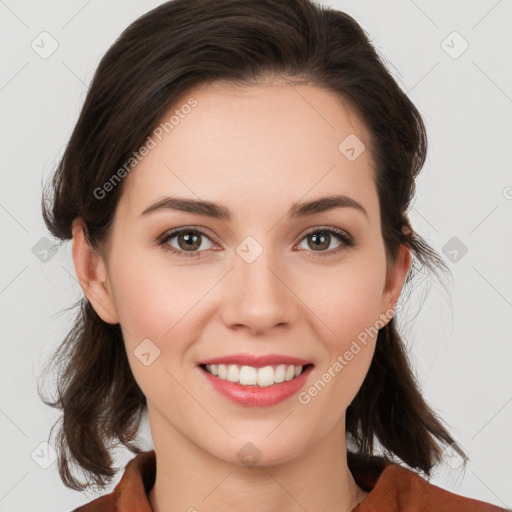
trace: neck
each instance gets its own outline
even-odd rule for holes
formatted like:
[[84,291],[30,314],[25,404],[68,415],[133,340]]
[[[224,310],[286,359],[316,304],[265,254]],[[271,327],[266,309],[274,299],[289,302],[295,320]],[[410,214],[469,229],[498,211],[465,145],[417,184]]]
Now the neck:
[[210,512],[224,512],[236,510],[247,512],[273,511],[292,512],[307,510],[321,510],[327,512],[349,512],[366,497],[367,493],[358,487],[347,465],[346,445],[344,424],[340,421],[332,431],[309,450],[285,462],[273,464],[246,466],[230,462],[216,457],[194,444],[166,423],[166,427],[160,431],[157,422],[152,431],[157,463],[155,483],[149,494],[149,500],[154,512],[161,512],[174,510]]

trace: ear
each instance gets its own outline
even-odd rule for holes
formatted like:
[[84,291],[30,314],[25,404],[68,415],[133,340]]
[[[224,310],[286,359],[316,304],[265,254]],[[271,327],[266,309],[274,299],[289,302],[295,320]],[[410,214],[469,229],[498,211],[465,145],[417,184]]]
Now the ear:
[[[382,313],[386,318],[386,323],[393,317],[390,313],[395,310],[396,304],[400,296],[403,285],[411,264],[411,253],[410,248],[402,244],[399,249],[395,262],[390,266],[388,266],[385,286],[383,291],[381,309]],[[409,234],[413,231],[408,227],[403,230],[405,234]]]
[[72,229],[73,241],[72,252],[75,269],[79,282],[87,298],[100,318],[108,323],[115,324],[120,322],[116,310],[107,270],[107,266],[102,256],[95,250],[91,248],[85,237],[84,226],[84,222],[80,217],[73,220]]

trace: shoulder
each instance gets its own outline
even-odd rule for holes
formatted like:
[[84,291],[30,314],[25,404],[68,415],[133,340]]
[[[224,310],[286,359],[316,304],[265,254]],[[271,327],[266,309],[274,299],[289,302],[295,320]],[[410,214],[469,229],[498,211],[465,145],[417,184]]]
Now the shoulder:
[[352,512],[429,512],[434,510],[438,512],[506,512],[503,508],[481,501],[458,495],[434,485],[416,473],[397,464],[387,463],[382,459],[375,459],[369,471],[365,471],[362,465],[357,466],[352,472],[357,483],[361,482],[369,494]]
[[156,463],[155,450],[139,452],[135,457],[130,460],[126,466],[122,477],[112,492],[96,499],[73,510],[72,512],[117,512],[121,510],[124,512],[152,512],[148,497],[148,493],[154,484],[156,475]]

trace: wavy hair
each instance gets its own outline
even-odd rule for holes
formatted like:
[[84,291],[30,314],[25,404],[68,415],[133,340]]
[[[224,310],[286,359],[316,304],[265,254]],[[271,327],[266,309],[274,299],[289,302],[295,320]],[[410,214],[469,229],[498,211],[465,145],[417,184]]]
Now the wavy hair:
[[[51,235],[63,243],[72,238],[72,220],[81,216],[85,224],[87,240],[92,250],[100,250],[108,235],[123,186],[122,181],[100,199],[97,192],[144,143],[168,110],[194,86],[222,81],[243,86],[252,86],[269,77],[284,77],[289,84],[312,84],[337,94],[363,122],[370,135],[370,148],[378,191],[382,233],[388,261],[394,262],[401,244],[411,249],[412,263],[404,284],[425,269],[438,276],[449,269],[434,249],[410,228],[407,212],[415,192],[415,180],[424,163],[427,151],[427,133],[420,113],[393,78],[362,27],[347,13],[306,0],[171,0],[153,9],[128,26],[103,56],[94,75],[78,119],[59,164],[43,191],[42,214]],[[59,475],[66,486],[81,491],[93,483],[104,488],[116,474],[111,455],[112,446],[121,444],[134,453],[142,451],[134,441],[147,403],[131,372],[119,324],[104,323],[84,296],[74,307],[79,307],[72,327],[44,370],[57,367],[57,400],[46,400],[39,392],[44,403],[63,412],[52,428],[59,427],[54,445],[58,453]],[[429,476],[433,466],[442,460],[442,448],[455,442],[424,398],[412,371],[394,317],[379,331],[375,353],[365,380],[346,412],[346,429],[361,455],[373,455],[377,441],[388,459],[397,459]],[[84,484],[71,473],[74,465],[86,472],[87,480]]]

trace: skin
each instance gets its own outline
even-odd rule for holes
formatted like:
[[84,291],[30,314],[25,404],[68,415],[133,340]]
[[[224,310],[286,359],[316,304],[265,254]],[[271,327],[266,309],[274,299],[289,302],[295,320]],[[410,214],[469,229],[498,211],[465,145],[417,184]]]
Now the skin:
[[[79,217],[73,227],[73,258],[80,284],[98,314],[106,322],[121,324],[132,373],[148,401],[148,417],[158,462],[155,484],[148,496],[154,510],[249,511],[350,511],[368,495],[354,481],[346,462],[345,412],[365,378],[374,352],[376,336],[369,336],[367,344],[307,405],[300,404],[295,396],[271,407],[247,407],[233,403],[213,390],[197,366],[199,360],[236,353],[264,354],[277,353],[301,357],[315,364],[304,390],[310,386],[349,349],[353,340],[395,306],[410,264],[410,251],[403,245],[393,266],[386,261],[372,157],[368,149],[351,162],[338,149],[339,143],[352,132],[369,147],[367,130],[335,94],[312,85],[291,85],[278,81],[237,88],[218,83],[189,91],[177,108],[192,95],[199,103],[124,179],[123,190],[107,242],[101,254],[88,249]],[[231,222],[170,210],[140,217],[142,210],[167,194],[218,202],[232,211]],[[157,243],[158,237],[171,228],[198,226],[208,232],[200,238],[202,258],[173,255]],[[285,215],[293,203],[334,194],[343,192],[363,205],[369,217],[354,208],[339,208],[290,221]],[[341,246],[334,236],[319,250],[305,233],[310,228],[332,227],[347,231],[357,244],[325,257],[321,253]],[[252,236],[264,250],[250,265],[235,250],[248,235]],[[133,352],[148,337],[161,353],[149,366],[143,365]],[[255,466],[245,466],[236,454],[250,441],[262,455]],[[175,237],[166,243],[184,251],[187,244]]]

